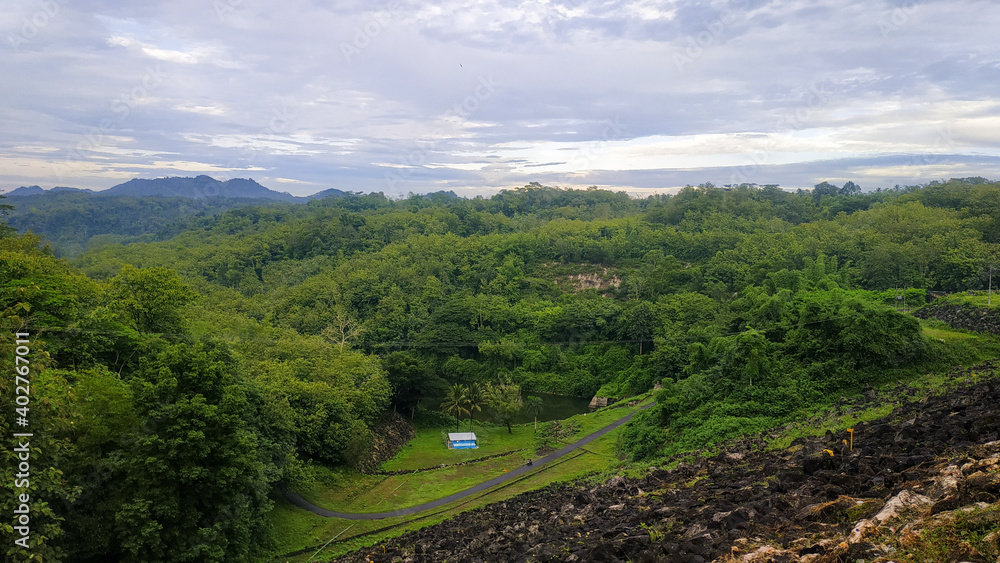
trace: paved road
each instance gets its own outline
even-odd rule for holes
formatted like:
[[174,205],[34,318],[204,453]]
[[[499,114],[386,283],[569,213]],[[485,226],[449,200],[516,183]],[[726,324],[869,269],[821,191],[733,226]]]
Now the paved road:
[[[543,466],[589,443],[628,422],[635,413],[632,413],[591,434],[576,442],[534,461],[532,466],[525,465],[500,476],[440,499],[419,505],[400,509],[388,512],[372,513],[344,513],[327,510],[316,506],[310,503],[293,491],[289,490],[285,493],[285,498],[292,504],[321,516],[353,520],[374,520],[414,514],[439,507],[474,494],[481,492]],[[648,408],[652,403],[641,408]]]

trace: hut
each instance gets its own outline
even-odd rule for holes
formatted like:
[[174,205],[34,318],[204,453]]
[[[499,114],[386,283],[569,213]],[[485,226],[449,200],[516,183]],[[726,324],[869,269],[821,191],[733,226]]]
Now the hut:
[[471,432],[464,433],[448,433],[448,449],[478,449],[478,444],[476,434]]

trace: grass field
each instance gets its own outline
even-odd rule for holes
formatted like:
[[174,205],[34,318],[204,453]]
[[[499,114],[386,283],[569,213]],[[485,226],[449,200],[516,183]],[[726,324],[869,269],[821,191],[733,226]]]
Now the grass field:
[[[282,541],[275,551],[277,561],[302,562],[309,560],[315,550],[292,557],[279,557],[312,545],[317,549],[338,534],[343,534],[324,549],[316,560],[324,560],[365,546],[376,545],[378,541],[442,521],[461,512],[479,507],[557,482],[575,479],[601,471],[606,472],[630,466],[615,456],[617,435],[619,428],[560,460],[544,466],[513,481],[476,496],[467,498],[422,515],[371,521],[352,521],[320,517],[294,507],[279,498],[273,513],[277,534]],[[488,479],[484,474],[477,482]]]
[[[379,512],[418,504],[443,497],[516,468],[535,456],[533,425],[514,426],[512,435],[504,427],[478,426],[474,429],[482,444],[478,450],[447,450],[444,442],[448,429],[419,429],[414,439],[391,460],[383,465],[383,470],[424,470],[402,475],[370,476],[347,470],[323,470],[319,485],[308,491],[299,491],[311,502],[329,509],[351,512]],[[417,516],[357,522],[319,517],[293,507],[278,498],[273,517],[281,542],[274,554],[289,554],[312,546],[311,550],[292,557],[275,557],[277,561],[306,562],[324,544],[335,538],[313,561],[325,560],[446,519],[456,514],[556,482],[585,477],[592,480],[604,480],[614,474],[636,476],[647,471],[646,466],[620,461],[614,453],[619,430],[615,430],[582,450],[489,491]],[[995,373],[975,374],[938,371],[918,376],[901,372],[899,376],[919,392],[904,399],[893,394],[893,383],[876,390],[877,398],[871,406],[860,408],[830,406],[805,413],[801,420],[776,430],[768,444],[774,449],[787,447],[797,436],[821,435],[828,430],[843,432],[863,421],[870,421],[888,415],[904,400],[917,400],[922,396],[940,393],[955,385],[967,385],[982,377],[997,377]],[[1000,349],[995,338],[950,329],[937,323],[924,321],[924,334],[952,346],[969,347],[959,363],[967,363]],[[570,443],[597,430],[637,409],[637,407],[604,410],[588,415],[579,415],[563,422],[577,422],[579,430],[563,442]],[[459,466],[453,464],[509,452],[513,454]]]
[[[448,429],[417,429],[416,436],[394,458],[382,465],[384,471],[419,470],[413,473],[394,475],[367,475],[348,468],[318,468],[318,479],[313,487],[298,492],[312,503],[327,509],[344,512],[381,512],[420,504],[441,498],[501,475],[538,457],[534,452],[534,426],[527,424],[512,427],[513,433],[508,433],[506,427],[480,426],[474,428],[481,446],[474,450],[448,450],[445,444]],[[636,410],[637,406],[632,408],[604,409],[597,412],[570,417],[566,422],[576,422],[580,430],[563,441],[564,446],[584,437]],[[499,456],[464,465],[457,465],[489,456]]]
[[1000,271],[996,271],[994,277],[994,286],[991,294],[986,291],[978,290],[972,293],[968,292],[958,293],[952,294],[939,299],[936,303],[957,304],[967,304],[983,308],[1000,308],[1000,296],[997,292],[997,285],[1000,285]]
[[[533,424],[514,426],[512,435],[505,427],[479,426],[473,428],[482,443],[477,450],[448,450],[443,442],[448,429],[418,429],[416,437],[391,460],[383,465],[383,470],[419,469],[424,471],[399,475],[365,475],[349,469],[321,469],[317,484],[307,491],[298,491],[310,502],[328,509],[349,512],[381,512],[428,502],[465,489],[523,465],[530,458],[537,458],[533,451],[534,435]],[[280,542],[274,552],[276,561],[307,561],[312,553],[280,557],[313,546],[317,549],[337,535],[342,534],[321,552],[319,559],[326,559],[448,518],[456,514],[557,482],[629,467],[614,454],[619,429],[610,433],[559,460],[479,495],[461,500],[426,514],[371,521],[351,521],[320,517],[295,507],[276,497],[272,518]],[[634,407],[607,409],[566,419],[579,425],[578,432],[564,441],[569,444],[639,409]],[[509,452],[514,453],[457,467],[453,464]]]

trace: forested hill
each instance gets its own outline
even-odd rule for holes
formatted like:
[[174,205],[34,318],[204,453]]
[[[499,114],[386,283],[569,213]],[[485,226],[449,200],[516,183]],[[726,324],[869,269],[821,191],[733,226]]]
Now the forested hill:
[[[71,262],[56,259],[39,238],[0,228],[0,358],[13,357],[17,332],[31,334],[32,381],[31,418],[39,470],[31,484],[51,501],[34,512],[33,527],[45,560],[90,561],[252,560],[267,550],[270,488],[309,480],[311,464],[353,464],[365,457],[375,423],[390,410],[411,414],[422,404],[438,406],[446,383],[510,383],[532,390],[625,397],[663,383],[656,407],[636,416],[621,444],[634,459],[653,458],[784,423],[806,408],[914,372],[975,361],[997,351],[987,339],[928,337],[931,326],[906,313],[924,304],[928,290],[951,292],[983,288],[1000,253],[1000,184],[975,178],[872,193],[825,183],[795,194],[773,186],[689,187],[676,195],[639,199],[598,189],[564,190],[531,185],[486,198],[462,199],[442,194],[391,200],[378,193],[322,199],[307,204],[238,207],[170,223],[149,241],[101,245],[99,239]],[[3,378],[0,408],[13,413],[13,378]],[[12,479],[12,453],[4,449],[3,479]],[[66,210],[54,207],[33,214],[39,222]],[[0,430],[13,433],[10,416],[0,418]],[[1,506],[10,515],[14,496],[6,495]],[[111,221],[95,211],[94,221]]]
[[[202,226],[205,218],[215,216],[229,209],[260,206],[277,207],[304,205],[316,200],[352,195],[333,187],[308,196],[298,197],[268,189],[251,179],[231,179],[224,182],[207,176],[193,178],[176,177],[152,179],[134,179],[101,191],[63,187],[44,190],[38,186],[18,188],[8,193],[9,201],[16,204],[9,218],[10,225],[23,232],[29,229],[51,243],[56,255],[73,257],[90,248],[112,243],[165,240],[185,230]],[[443,192],[432,197],[456,197],[453,192]]]

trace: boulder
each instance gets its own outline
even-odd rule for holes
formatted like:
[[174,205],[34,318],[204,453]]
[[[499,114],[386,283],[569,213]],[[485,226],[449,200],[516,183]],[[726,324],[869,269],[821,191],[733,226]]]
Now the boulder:
[[883,508],[874,518],[879,524],[883,524],[889,520],[899,517],[901,511],[908,509],[921,509],[930,507],[934,503],[931,499],[925,496],[909,490],[904,490],[888,501]]

